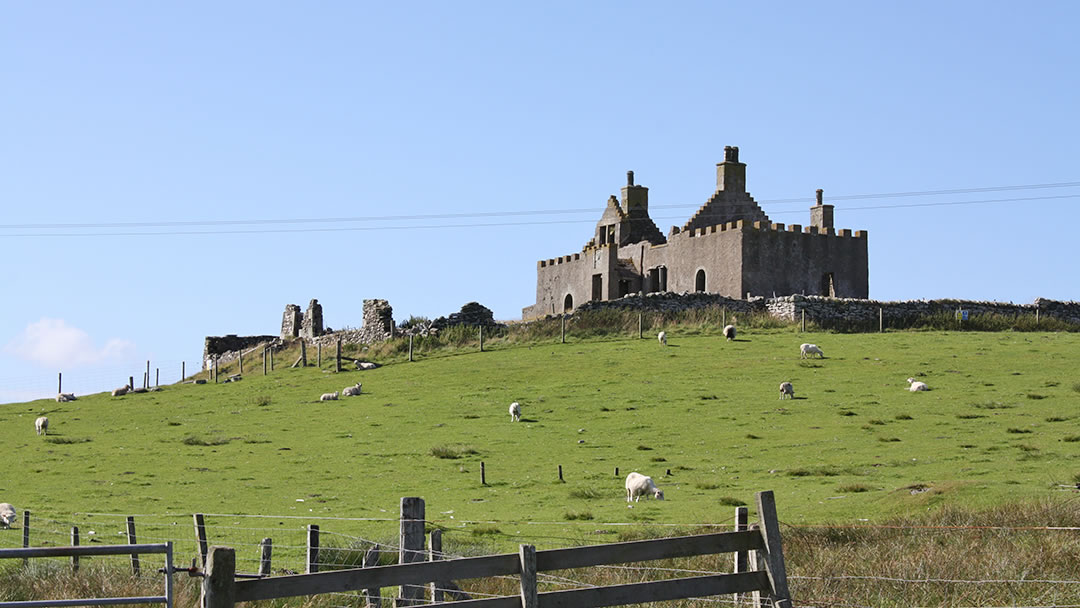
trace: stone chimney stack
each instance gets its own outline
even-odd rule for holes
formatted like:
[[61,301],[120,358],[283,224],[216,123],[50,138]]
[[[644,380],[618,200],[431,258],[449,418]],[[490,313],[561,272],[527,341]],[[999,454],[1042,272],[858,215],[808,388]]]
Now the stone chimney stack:
[[735,193],[746,193],[746,179],[745,174],[746,164],[739,162],[739,151],[738,147],[730,146],[725,146],[724,150],[725,154],[724,162],[717,164],[717,191],[725,191]]
[[834,206],[823,204],[823,190],[819,188],[816,192],[816,204],[811,209],[811,225],[817,227],[820,234],[827,229],[834,229]]
[[629,214],[636,216],[640,214],[648,215],[648,188],[634,184],[634,171],[627,171],[627,185],[621,189],[621,200],[622,208]]

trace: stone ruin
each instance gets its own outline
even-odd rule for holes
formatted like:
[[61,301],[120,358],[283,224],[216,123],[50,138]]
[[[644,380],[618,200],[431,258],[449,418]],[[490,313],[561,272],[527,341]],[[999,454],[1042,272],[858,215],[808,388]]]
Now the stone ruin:
[[286,306],[281,326],[281,339],[288,340],[300,337],[311,340],[326,333],[323,326],[322,307],[316,299],[311,299],[306,313],[302,313],[299,305],[291,304]]

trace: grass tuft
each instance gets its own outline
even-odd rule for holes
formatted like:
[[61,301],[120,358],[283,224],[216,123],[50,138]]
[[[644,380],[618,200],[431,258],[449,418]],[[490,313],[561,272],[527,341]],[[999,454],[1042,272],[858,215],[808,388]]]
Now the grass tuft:
[[837,490],[843,493],[859,493],[872,491],[874,488],[865,484],[857,483],[850,484],[845,484],[838,487]]
[[459,444],[453,445],[442,444],[444,445],[433,446],[429,451],[429,454],[437,458],[444,459],[458,459],[470,455],[475,455],[479,453],[473,446]]
[[571,511],[564,514],[564,519],[569,521],[582,520],[593,520],[594,516],[591,512],[587,511],[581,511],[575,512]]
[[578,488],[572,489],[569,493],[570,498],[588,499],[598,499],[603,497],[603,494],[598,490],[592,487],[586,487],[582,488]]
[[91,442],[92,440],[89,438],[64,437],[58,436],[46,436],[45,441],[52,444],[74,444]]
[[215,446],[228,444],[232,439],[221,436],[205,437],[198,435],[191,434],[184,437],[181,441],[183,444],[191,446]]
[[737,498],[725,496],[718,498],[718,503],[723,506],[732,506],[736,507],[741,506],[745,506],[747,503]]

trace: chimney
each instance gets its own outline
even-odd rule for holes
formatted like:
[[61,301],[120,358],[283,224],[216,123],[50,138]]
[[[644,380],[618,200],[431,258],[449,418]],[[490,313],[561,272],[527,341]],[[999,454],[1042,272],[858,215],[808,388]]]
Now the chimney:
[[735,193],[746,193],[745,176],[746,165],[738,160],[739,147],[731,146],[725,146],[724,151],[724,162],[717,164],[717,191],[725,191]]
[[823,204],[823,190],[819,188],[816,192],[816,204],[810,210],[810,225],[818,227],[818,234],[824,233],[826,229],[834,229],[834,205]]

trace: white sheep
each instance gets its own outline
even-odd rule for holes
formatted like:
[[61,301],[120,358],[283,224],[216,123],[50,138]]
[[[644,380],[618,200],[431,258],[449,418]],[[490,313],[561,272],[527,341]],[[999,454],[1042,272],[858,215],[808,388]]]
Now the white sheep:
[[920,381],[917,381],[913,378],[908,378],[907,381],[910,385],[909,389],[911,392],[926,391],[930,390],[927,384]]
[[647,493],[652,494],[657,500],[664,500],[664,496],[663,491],[656,486],[651,477],[646,476],[636,472],[631,472],[627,477],[625,483],[627,502],[633,501],[637,502],[641,496]]
[[723,327],[723,334],[728,341],[733,341],[736,336],[736,327],[730,324]]
[[666,331],[660,331],[658,335],[658,340],[661,345],[666,346],[667,344],[667,340]]
[[74,401],[77,399],[73,393],[59,393],[56,397],[56,401],[61,403],[64,402]]
[[812,358],[815,354],[822,358],[824,357],[823,352],[816,344],[803,343],[800,347],[801,358]]
[[38,435],[47,435],[48,426],[49,422],[47,417],[42,416],[35,419],[35,428]]
[[794,398],[794,394],[793,385],[789,382],[782,382],[779,386],[780,399],[789,398]]
[[0,503],[0,527],[9,528],[16,520],[16,510],[14,506],[8,503]]
[[521,408],[519,402],[512,402],[509,407],[509,413],[511,417],[512,422],[516,421],[520,421]]
[[372,362],[362,361],[356,360],[355,364],[358,370],[368,370],[375,369],[378,365]]
[[110,393],[113,397],[126,395],[131,389],[131,385],[125,385],[125,386],[115,389]]
[[355,386],[345,387],[341,392],[341,397],[357,396],[362,393],[362,385],[358,382]]
[[324,401],[339,400],[339,393],[340,392],[336,391],[332,393],[321,394],[319,401]]

